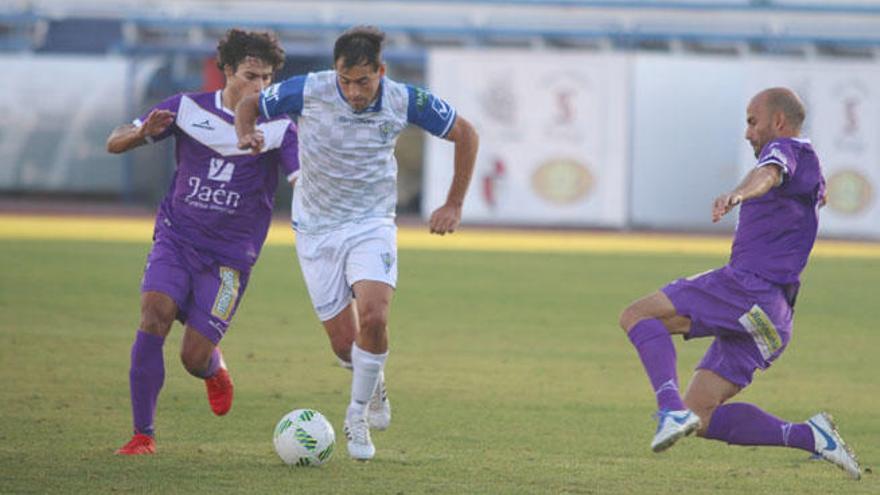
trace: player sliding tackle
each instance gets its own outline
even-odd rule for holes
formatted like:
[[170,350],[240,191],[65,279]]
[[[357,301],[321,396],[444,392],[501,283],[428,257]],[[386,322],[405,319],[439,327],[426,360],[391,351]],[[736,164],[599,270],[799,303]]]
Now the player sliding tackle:
[[[819,209],[825,201],[825,184],[817,156],[808,139],[798,138],[806,112],[796,93],[784,88],[771,88],[757,94],[748,105],[746,138],[754,149],[757,165],[734,190],[716,198],[711,212],[714,223],[738,205],[742,205],[728,265],[722,268],[675,281],[654,293],[635,302],[623,311],[619,321],[638,353],[656,394],[658,426],[651,447],[656,453],[665,450],[682,437],[695,431],[699,436],[739,445],[785,446],[814,453],[845,470],[852,478],[860,479],[861,471],[854,455],[842,439],[828,414],[820,413],[803,423],[789,423],[769,414],[749,403],[726,403],[750,383],[756,369],[766,369],[784,351],[792,335],[793,309],[800,284],[799,277],[807,262],[817,234]],[[685,338],[715,337],[697,369],[683,398],[679,394],[675,350],[670,334],[680,334]]]
[[390,408],[384,386],[383,371],[388,352],[387,320],[397,277],[397,256],[395,215],[397,166],[394,151],[398,135],[409,124],[414,124],[434,135],[454,142],[454,174],[446,202],[432,213],[429,223],[430,232],[441,235],[455,231],[460,222],[464,197],[471,178],[478,146],[478,137],[473,127],[453,107],[424,89],[402,84],[385,77],[386,67],[380,56],[385,33],[371,27],[359,26],[346,31],[336,41],[333,54],[334,70],[296,76],[266,89],[260,95],[245,97],[236,109],[236,128],[241,149],[262,150],[266,136],[253,126],[259,116],[295,115],[298,125],[302,169],[293,196],[292,219],[299,262],[316,314],[323,323],[337,357],[353,366],[351,395],[344,426],[350,456],[360,460],[372,459],[375,452],[368,427],[384,429],[390,421]]

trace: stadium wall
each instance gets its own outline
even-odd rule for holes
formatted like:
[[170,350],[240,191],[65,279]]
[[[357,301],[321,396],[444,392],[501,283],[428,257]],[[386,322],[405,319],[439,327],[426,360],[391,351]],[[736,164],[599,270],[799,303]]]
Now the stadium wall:
[[[695,55],[634,53],[563,55],[553,51],[442,50],[430,51],[428,84],[439,94],[449,97],[462,114],[472,118],[482,137],[481,153],[464,212],[465,222],[539,226],[622,227],[688,230],[731,229],[736,219],[731,215],[718,225],[710,223],[710,205],[716,195],[734,186],[754,162],[753,152],[744,138],[745,108],[752,94],[763,88],[780,85],[794,87],[806,100],[809,116],[803,135],[812,139],[822,159],[830,198],[823,215],[821,232],[826,235],[880,238],[880,206],[876,198],[880,180],[880,149],[875,142],[880,120],[880,66],[875,62],[799,60],[762,57],[714,57]],[[434,139],[426,148],[423,216],[443,201],[451,172],[451,147]]]

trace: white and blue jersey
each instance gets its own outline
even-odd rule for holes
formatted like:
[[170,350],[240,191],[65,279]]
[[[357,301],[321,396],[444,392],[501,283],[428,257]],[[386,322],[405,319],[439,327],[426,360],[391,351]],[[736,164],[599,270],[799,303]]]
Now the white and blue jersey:
[[262,114],[268,117],[289,114],[298,121],[299,155],[301,168],[294,192],[292,211],[293,226],[298,232],[311,233],[327,232],[364,219],[386,218],[393,222],[397,199],[397,166],[394,151],[398,135],[410,122],[436,136],[445,137],[453,126],[457,114],[449,104],[425,90],[383,78],[375,102],[363,111],[355,112],[345,99],[338,85],[336,71],[323,71],[294,77],[266,88],[261,94],[260,105]]

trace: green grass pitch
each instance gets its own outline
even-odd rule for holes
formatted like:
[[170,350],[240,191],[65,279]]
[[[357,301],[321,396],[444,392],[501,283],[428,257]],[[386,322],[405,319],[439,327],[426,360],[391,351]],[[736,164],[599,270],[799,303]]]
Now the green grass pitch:
[[[386,371],[394,418],[390,430],[373,434],[378,456],[366,464],[349,460],[342,439],[332,460],[322,468],[293,468],[283,465],[273,452],[271,436],[276,422],[290,409],[310,406],[328,415],[339,436],[350,383],[350,373],[336,366],[325,336],[310,307],[292,247],[266,247],[223,348],[237,388],[232,412],[220,419],[210,413],[202,382],[187,375],[177,359],[181,327],[176,324],[165,347],[166,382],[159,400],[157,424],[158,455],[128,459],[112,455],[130,436],[128,385],[129,350],[138,321],[139,282],[148,244],[1,240],[0,245],[0,493],[253,493],[514,494],[518,493],[659,494],[857,494],[880,493],[880,481],[873,468],[880,458],[880,329],[877,318],[880,259],[818,259],[810,262],[798,304],[794,336],[787,352],[740,397],[784,418],[800,421],[825,408],[836,416],[845,439],[854,446],[868,471],[860,482],[851,481],[839,470],[800,451],[777,448],[744,448],[687,437],[665,454],[651,454],[653,398],[637,357],[616,322],[620,310],[630,301],[673,279],[724,264],[723,257],[667,255],[537,254],[401,251],[399,285],[390,320],[391,352]],[[681,379],[685,384],[708,341],[677,342]]]

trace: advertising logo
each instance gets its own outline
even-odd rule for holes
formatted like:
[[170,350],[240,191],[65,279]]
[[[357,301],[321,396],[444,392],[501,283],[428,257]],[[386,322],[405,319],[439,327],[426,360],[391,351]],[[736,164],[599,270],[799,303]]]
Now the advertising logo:
[[871,203],[873,198],[873,189],[871,183],[862,173],[851,169],[836,172],[830,176],[827,182],[827,196],[828,206],[836,212],[845,215],[856,215],[865,211]]
[[566,158],[549,159],[539,166],[533,174],[531,182],[533,189],[538,196],[547,201],[559,205],[569,205],[585,198],[593,187],[594,180],[587,166],[574,159]]

